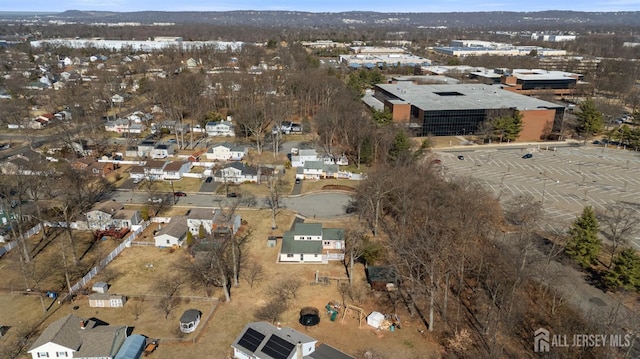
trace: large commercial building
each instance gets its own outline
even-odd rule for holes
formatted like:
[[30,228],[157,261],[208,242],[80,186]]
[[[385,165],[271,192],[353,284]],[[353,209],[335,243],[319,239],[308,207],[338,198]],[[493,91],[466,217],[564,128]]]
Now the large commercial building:
[[61,46],[72,48],[92,48],[112,50],[116,51],[125,50],[144,52],[149,52],[171,48],[186,49],[200,49],[208,47],[223,50],[229,49],[233,51],[237,51],[241,49],[244,43],[240,42],[216,41],[185,41],[180,37],[157,37],[152,40],[111,40],[99,38],[84,39],[80,38],[72,39],[50,39],[31,41],[30,45],[35,48],[42,47],[47,45],[56,47]]
[[533,95],[548,93],[560,96],[567,95],[575,93],[578,86],[584,75],[575,73],[560,71],[536,69],[495,69],[491,70],[485,69],[480,69],[476,71],[469,72],[469,77],[480,81],[487,84],[502,84],[504,89],[510,91],[522,94]]
[[419,136],[461,136],[479,133],[484,122],[490,119],[502,116],[512,116],[517,110],[523,117],[523,129],[518,140],[523,141],[534,141],[546,138],[553,133],[560,130],[564,114],[564,106],[503,90],[500,86],[479,84],[435,85],[421,85],[408,81],[376,85],[374,95],[366,100],[370,106],[387,109],[393,114],[394,121],[405,123]]
[[450,47],[435,47],[434,51],[447,55],[461,57],[486,55],[507,56],[528,56],[534,53],[540,56],[563,56],[567,54],[565,50],[545,48],[537,46],[515,46],[510,44],[491,42],[476,40],[452,40]]

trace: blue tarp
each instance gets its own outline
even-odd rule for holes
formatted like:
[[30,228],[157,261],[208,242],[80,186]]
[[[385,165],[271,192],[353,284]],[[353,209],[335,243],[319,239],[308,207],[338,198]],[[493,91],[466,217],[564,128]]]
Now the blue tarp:
[[146,338],[139,334],[133,334],[126,339],[117,353],[114,359],[139,359],[143,351],[146,342]]

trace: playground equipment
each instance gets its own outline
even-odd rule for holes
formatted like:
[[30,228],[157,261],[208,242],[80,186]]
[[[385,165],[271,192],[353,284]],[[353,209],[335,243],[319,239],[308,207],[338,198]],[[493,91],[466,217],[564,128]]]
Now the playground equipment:
[[344,321],[344,319],[347,314],[350,310],[356,314],[358,315],[359,327],[360,327],[364,318],[366,322],[366,316],[364,311],[365,310],[361,308],[353,305],[347,305],[343,313],[342,321]]

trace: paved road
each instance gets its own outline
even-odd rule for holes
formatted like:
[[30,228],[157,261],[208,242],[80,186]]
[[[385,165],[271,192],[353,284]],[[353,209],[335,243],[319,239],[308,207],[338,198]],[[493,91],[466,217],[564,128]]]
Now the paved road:
[[[330,192],[318,192],[300,196],[290,197],[286,197],[281,200],[281,207],[293,210],[306,217],[329,218],[341,217],[346,215],[345,209],[351,198],[348,192],[332,191]],[[230,200],[221,195],[201,194],[203,193],[191,194],[185,197],[178,197],[176,205],[184,207],[220,207],[221,201],[224,206],[224,201]],[[148,203],[149,193],[142,191],[131,192],[127,191],[115,191],[110,198],[123,203],[130,203],[143,204]],[[158,194],[157,197],[162,197],[166,203],[171,203],[172,197],[169,192],[162,194]],[[256,208],[266,208],[264,198],[256,198]]]
[[[534,146],[527,148],[500,150],[477,150],[464,153],[464,160],[458,160],[457,156],[461,151],[439,152],[438,156],[442,160],[441,173],[446,177],[471,177],[483,183],[501,199],[519,195],[531,195],[543,204],[549,224],[563,226],[573,221],[586,205],[591,205],[598,211],[604,211],[607,205],[617,202],[623,202],[640,207],[640,154],[634,152],[616,149],[591,146],[558,148],[554,151]],[[640,251],[640,240],[636,239],[632,244]],[[533,157],[529,159],[520,158],[527,153],[532,153]]]

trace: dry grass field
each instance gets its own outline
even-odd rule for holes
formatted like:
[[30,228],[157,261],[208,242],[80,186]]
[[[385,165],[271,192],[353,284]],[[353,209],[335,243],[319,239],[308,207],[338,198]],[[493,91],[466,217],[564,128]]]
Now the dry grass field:
[[[400,305],[395,310],[385,294],[370,292],[366,285],[363,266],[357,265],[353,283],[360,293],[352,300],[347,296],[344,302],[362,307],[367,315],[374,310],[389,314],[396,313],[402,318],[402,330],[381,332],[367,326],[365,320],[360,327],[356,316],[349,314],[342,320],[342,311],[335,322],[331,322],[323,307],[330,301],[343,302],[335,279],[329,285],[314,284],[316,270],[320,276],[345,277],[345,270],[341,263],[331,263],[327,265],[297,264],[280,264],[276,262],[280,243],[274,248],[267,248],[266,240],[269,235],[281,236],[292,224],[295,214],[285,211],[277,217],[278,228],[272,231],[269,210],[244,210],[239,212],[252,230],[252,239],[246,248],[247,262],[258,262],[264,267],[264,278],[250,287],[247,281],[241,280],[240,285],[231,289],[232,302],[226,304],[220,288],[208,299],[203,291],[186,286],[180,290],[181,302],[167,318],[157,306],[159,299],[153,285],[175,272],[174,263],[188,259],[184,249],[175,250],[136,246],[124,250],[95,281],[109,280],[111,293],[128,295],[129,299],[123,308],[89,308],[87,295],[79,295],[72,303],[54,304],[56,311],[45,321],[45,325],[69,313],[88,318],[94,317],[109,323],[134,327],[134,332],[153,338],[161,338],[160,346],[149,358],[228,358],[232,355],[230,346],[245,324],[255,320],[254,311],[270,299],[269,288],[277,281],[288,278],[299,279],[303,283],[295,298],[289,301],[288,309],[281,317],[281,325],[292,327],[318,339],[318,344],[327,343],[350,354],[372,348],[392,358],[412,358],[417,353],[431,357],[439,357],[439,348],[428,335],[421,334],[418,329],[425,329],[417,319],[411,318]],[[34,296],[0,296],[0,305],[10,302],[18,309],[12,311],[11,317],[0,315],[13,323],[19,323],[24,313],[41,313],[39,301]],[[183,311],[191,308],[199,309],[203,314],[203,322],[211,313],[211,319],[192,334],[178,335],[178,320]],[[299,310],[306,306],[316,306],[321,312],[321,324],[307,329],[298,323]],[[352,218],[323,222],[325,227],[348,227]],[[154,226],[150,226],[141,236],[139,240],[150,240]]]

